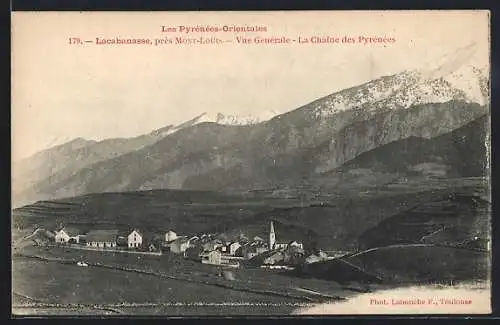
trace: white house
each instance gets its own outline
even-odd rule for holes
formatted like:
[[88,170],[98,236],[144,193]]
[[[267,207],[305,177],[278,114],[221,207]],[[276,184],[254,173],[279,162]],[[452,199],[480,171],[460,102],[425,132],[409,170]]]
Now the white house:
[[170,230],[166,233],[165,238],[165,240],[166,242],[170,242],[177,239],[178,237],[176,233],[174,231]]
[[283,252],[275,252],[264,258],[263,263],[265,265],[272,265],[276,264],[285,260],[285,257]]
[[236,251],[241,247],[241,244],[238,242],[234,242],[229,245],[229,254],[231,255],[235,255]]
[[211,251],[216,249],[222,246],[223,246],[223,244],[214,240],[212,240],[202,244],[203,249],[207,251]]
[[222,262],[222,258],[221,260],[222,255],[220,251],[216,250],[215,250],[208,252],[203,252],[201,255],[200,253],[201,261],[204,264],[220,265]]
[[303,249],[303,244],[294,240],[295,241],[290,242],[288,245],[288,247],[292,247],[296,248]]
[[275,243],[274,245],[274,249],[277,250],[285,249],[288,248],[288,243]]
[[136,229],[135,229],[128,235],[127,239],[128,247],[131,248],[137,248],[141,246],[142,246],[143,239],[143,235]]
[[180,237],[176,239],[170,244],[170,251],[173,253],[180,254],[184,254],[186,251],[190,246],[190,240],[185,237]]
[[80,239],[79,231],[75,229],[66,227],[64,227],[56,232],[55,238],[55,242],[58,243],[66,243],[70,241],[70,240],[74,240],[74,242],[79,243]]

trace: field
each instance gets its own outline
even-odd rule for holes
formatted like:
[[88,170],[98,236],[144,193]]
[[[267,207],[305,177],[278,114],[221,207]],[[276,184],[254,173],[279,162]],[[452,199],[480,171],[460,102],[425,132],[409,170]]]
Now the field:
[[490,260],[489,253],[484,251],[424,244],[415,244],[411,245],[395,245],[371,249],[337,259],[304,266],[303,273],[312,276],[328,280],[355,280],[368,283],[417,284],[442,283],[458,283],[466,281],[485,281],[489,278]]
[[[39,308],[44,305],[57,313],[58,304],[62,304],[68,309],[80,308],[84,311],[90,308],[99,313],[111,312],[124,314],[157,313],[170,315],[229,314],[289,314],[298,307],[317,302],[337,300],[351,296],[361,291],[372,290],[367,286],[361,287],[355,284],[347,284],[341,285],[336,282],[292,277],[279,272],[259,269],[234,269],[234,280],[228,280],[218,276],[219,268],[169,256],[139,256],[53,248],[24,247],[22,254],[16,253],[13,265],[13,290],[16,295],[32,301]],[[30,304],[19,300],[18,308],[14,310],[19,313],[26,313]],[[85,260],[90,267],[78,267],[74,261]]]

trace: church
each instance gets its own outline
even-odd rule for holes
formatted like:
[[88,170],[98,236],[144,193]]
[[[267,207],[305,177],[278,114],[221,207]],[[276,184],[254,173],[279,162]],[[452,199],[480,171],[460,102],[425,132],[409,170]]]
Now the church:
[[287,249],[291,244],[294,246],[300,247],[302,249],[303,247],[302,243],[298,243],[297,241],[293,241],[289,243],[281,243],[276,241],[276,235],[273,222],[272,220],[270,223],[269,241],[268,246],[269,244],[269,250],[276,250]]

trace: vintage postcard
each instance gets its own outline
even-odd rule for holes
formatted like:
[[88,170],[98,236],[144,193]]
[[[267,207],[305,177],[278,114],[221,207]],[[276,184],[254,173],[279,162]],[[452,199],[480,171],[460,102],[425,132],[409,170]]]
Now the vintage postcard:
[[233,316],[419,314],[490,314],[491,251],[490,136],[490,15],[488,11],[118,12],[12,12],[12,314],[16,316],[89,315]]

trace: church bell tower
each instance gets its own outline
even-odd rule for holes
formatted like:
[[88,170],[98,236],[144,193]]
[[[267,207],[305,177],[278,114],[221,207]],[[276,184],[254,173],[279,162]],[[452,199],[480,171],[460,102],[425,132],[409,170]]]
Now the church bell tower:
[[275,234],[273,222],[271,221],[270,225],[269,240],[269,250],[272,250],[274,247],[276,240],[276,236]]

